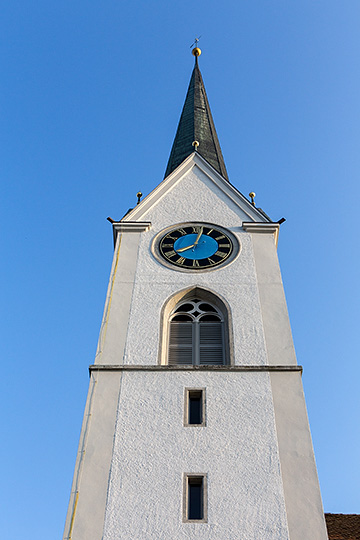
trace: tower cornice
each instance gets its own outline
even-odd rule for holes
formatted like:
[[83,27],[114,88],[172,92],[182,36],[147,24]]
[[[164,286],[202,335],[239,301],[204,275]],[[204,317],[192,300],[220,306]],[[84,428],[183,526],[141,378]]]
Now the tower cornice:
[[112,225],[113,231],[114,247],[116,246],[116,242],[119,234],[126,233],[140,233],[149,230],[151,227],[151,222],[129,221],[124,222],[122,221],[117,222],[108,218]]
[[94,364],[89,366],[89,372],[98,371],[156,371],[160,372],[189,371],[198,371],[202,372],[206,371],[213,372],[298,372],[302,373],[303,369],[302,365],[229,365],[218,365],[214,366],[206,365],[143,365],[122,365],[100,364]]
[[274,236],[276,246],[277,246],[280,227],[280,224],[275,222],[264,223],[254,222],[242,222],[243,229],[247,232],[254,233],[262,233],[273,234]]

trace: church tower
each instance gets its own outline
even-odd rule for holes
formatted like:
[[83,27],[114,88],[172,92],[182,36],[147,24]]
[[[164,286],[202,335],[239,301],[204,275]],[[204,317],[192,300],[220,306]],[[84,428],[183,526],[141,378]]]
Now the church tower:
[[327,540],[326,528],[301,379],[302,371],[296,360],[276,249],[280,225],[251,203],[229,181],[198,63],[200,49],[194,47],[195,65],[163,182],[118,222],[113,222],[115,249],[95,363],[90,366],[90,383],[63,540]]

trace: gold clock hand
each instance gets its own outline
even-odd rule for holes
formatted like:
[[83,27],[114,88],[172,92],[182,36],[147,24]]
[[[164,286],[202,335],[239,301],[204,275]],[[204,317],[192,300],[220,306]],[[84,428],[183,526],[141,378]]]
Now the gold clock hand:
[[198,243],[203,232],[203,225],[202,227],[201,225],[200,230],[194,243],[194,245],[195,247]]
[[185,251],[195,246],[195,244],[193,244],[189,246],[183,248],[175,249],[176,252],[180,253]]

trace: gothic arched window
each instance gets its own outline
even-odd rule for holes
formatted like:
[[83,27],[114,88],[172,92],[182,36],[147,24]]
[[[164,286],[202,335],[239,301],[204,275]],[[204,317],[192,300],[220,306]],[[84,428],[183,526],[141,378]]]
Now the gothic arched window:
[[170,315],[169,324],[168,357],[168,365],[221,365],[226,364],[225,329],[225,322],[226,318],[220,309],[207,299],[202,299],[197,296],[184,299],[176,305]]

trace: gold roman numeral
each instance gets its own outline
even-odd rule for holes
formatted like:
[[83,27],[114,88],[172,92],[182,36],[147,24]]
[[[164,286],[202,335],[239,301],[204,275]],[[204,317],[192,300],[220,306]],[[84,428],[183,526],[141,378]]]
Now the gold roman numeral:
[[193,262],[193,267],[200,267],[199,262],[198,260],[194,259]]
[[211,259],[212,258],[208,258],[208,263],[211,265],[215,265],[216,263],[217,262]]
[[165,253],[166,257],[170,258],[178,254],[174,251],[176,250],[173,250],[169,251]]
[[226,236],[225,235],[221,235],[217,237],[214,238],[217,240],[217,241],[221,239],[226,238]]
[[228,255],[226,253],[219,251],[218,251],[214,254],[222,258],[224,258]]
[[219,247],[222,248],[230,248],[230,244],[219,244]]
[[185,258],[183,257],[179,257],[179,259],[177,259],[176,263],[179,264],[183,265],[185,261]]
[[166,243],[162,244],[162,247],[165,248],[169,248],[173,247],[173,244],[171,243],[167,243],[165,244]]
[[186,235],[187,234],[185,230],[181,228],[177,230],[182,234],[180,235]]
[[209,235],[215,230],[213,229],[211,229],[205,234]]
[[198,234],[200,230],[200,227],[198,226],[193,226],[192,228],[193,234]]

